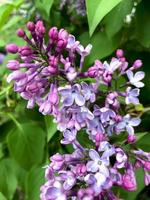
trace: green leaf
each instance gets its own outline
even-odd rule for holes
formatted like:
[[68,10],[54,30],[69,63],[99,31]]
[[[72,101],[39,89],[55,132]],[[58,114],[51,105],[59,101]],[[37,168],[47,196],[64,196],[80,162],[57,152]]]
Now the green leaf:
[[88,19],[89,29],[90,36],[92,36],[93,33],[97,26],[104,17],[107,14],[117,5],[123,0],[86,0],[87,15]]
[[43,130],[40,126],[39,126],[34,123],[25,123],[21,126],[22,128],[20,129],[17,127],[10,132],[7,138],[9,150],[13,157],[20,165],[21,166],[26,169],[30,169],[33,165],[38,164],[42,162],[44,156],[45,138],[45,134]]
[[15,7],[11,4],[2,4],[4,5],[0,6],[0,30],[3,26],[3,24],[4,26],[6,22],[7,22],[10,15],[14,8]]
[[105,16],[104,21],[104,25],[106,32],[108,36],[108,37],[112,37],[113,36],[121,29],[124,24],[124,20],[127,14],[128,16],[129,12],[130,14],[133,7],[133,0],[122,0],[122,2],[121,2],[109,13]]
[[23,19],[21,18],[23,17],[19,16],[14,15],[3,27],[1,31],[3,31],[7,30],[8,32],[7,28],[8,29],[15,25],[15,24],[21,20]]
[[44,173],[45,169],[38,167],[40,168],[34,168],[36,167],[32,168],[29,172],[27,176],[26,183],[26,200],[37,200],[41,198],[39,198],[40,194],[40,188],[41,186],[44,182]]
[[149,143],[150,139],[150,133],[146,134],[141,138],[141,139],[137,141],[136,145],[139,149],[140,148],[145,151],[150,152],[150,147]]
[[35,0],[34,3],[35,1],[35,6],[41,14],[44,19],[48,21],[49,20],[49,16],[51,8],[53,4],[54,0]]
[[142,1],[138,7],[137,9],[136,16],[136,21],[135,36],[136,38],[141,44],[142,45],[147,48],[149,48],[150,46],[150,5],[149,1]]
[[[12,163],[10,159],[4,159],[0,161],[0,191],[4,194],[2,195],[6,196],[7,200],[11,200],[12,199],[17,186],[17,180],[14,174]],[[0,199],[2,199],[1,197]]]
[[5,196],[0,192],[0,200],[7,200]]
[[146,132],[138,132],[140,133],[136,133],[136,142],[141,141],[139,140],[144,139],[142,138],[148,134],[150,133]]
[[48,143],[57,131],[57,127],[56,123],[53,122],[53,117],[51,116],[45,116],[44,119],[45,119],[45,123],[47,131],[47,141]]
[[90,54],[86,59],[85,65],[88,66],[88,65],[93,63],[95,59],[101,59],[111,54],[120,44],[120,36],[122,35],[116,35],[116,36],[112,38],[108,38],[108,37],[105,32],[99,32],[93,35],[92,38],[90,38],[88,32],[85,32],[85,33],[81,35],[79,39],[80,39],[81,43],[85,44],[83,45],[88,45],[86,44],[90,43],[94,46],[93,47]]

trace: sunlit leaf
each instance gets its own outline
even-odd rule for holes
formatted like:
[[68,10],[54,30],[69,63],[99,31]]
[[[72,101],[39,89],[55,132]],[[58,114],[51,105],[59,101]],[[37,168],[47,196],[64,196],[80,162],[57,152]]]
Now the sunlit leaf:
[[37,125],[33,123],[26,123],[22,124],[20,129],[18,128],[13,129],[9,134],[7,140],[8,138],[8,144],[9,150],[14,159],[24,168],[26,169],[30,169],[33,165],[41,163],[44,155],[45,138],[45,134],[43,130]]
[[90,35],[91,37],[93,33],[97,26],[106,14],[107,14],[117,5],[123,0],[106,0],[108,1],[104,0],[86,0],[87,15],[88,19],[89,29]]

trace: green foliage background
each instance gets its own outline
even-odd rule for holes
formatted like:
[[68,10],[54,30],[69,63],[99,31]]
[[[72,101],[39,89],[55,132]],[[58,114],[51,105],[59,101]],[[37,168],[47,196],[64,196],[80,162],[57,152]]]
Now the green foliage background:
[[[136,107],[130,107],[131,112],[142,117],[142,122],[137,135],[138,139],[137,146],[146,151],[150,151],[150,144],[149,146],[150,137],[150,65],[150,0],[86,0],[86,7],[87,15],[83,17],[77,15],[75,10],[65,7],[61,12],[59,0],[14,0],[7,2],[4,0],[0,2],[0,53],[5,54],[4,62],[0,66],[0,200],[39,200],[40,187],[44,181],[44,168],[49,162],[49,156],[57,152],[69,152],[72,150],[60,145],[61,134],[56,130],[56,126],[53,122],[52,116],[43,116],[39,113],[37,108],[30,110],[26,110],[26,102],[13,92],[12,85],[6,83],[6,78],[9,72],[6,68],[7,60],[15,58],[14,56],[6,55],[5,49],[5,45],[9,43],[16,43],[21,46],[24,42],[15,35],[16,30],[20,27],[24,28],[27,21],[39,18],[43,19],[48,31],[48,27],[55,26],[59,28],[65,28],[84,44],[92,43],[93,47],[91,54],[87,59],[84,67],[87,68],[92,64],[95,59],[108,59],[114,55],[114,51],[118,48],[123,48],[127,57],[131,64],[136,57],[143,60],[143,69],[146,73],[145,86],[142,90],[140,99],[143,105]],[[114,188],[117,194],[124,199],[133,200],[146,200],[150,199],[150,187],[144,187],[143,176],[143,171],[137,171],[138,189],[136,192],[127,192]],[[134,14],[131,18],[131,22],[126,22],[126,16],[131,14],[133,7],[136,9]]]

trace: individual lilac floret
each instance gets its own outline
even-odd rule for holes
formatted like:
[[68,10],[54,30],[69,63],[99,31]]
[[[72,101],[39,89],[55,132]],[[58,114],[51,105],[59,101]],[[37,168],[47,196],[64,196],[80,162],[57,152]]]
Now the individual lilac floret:
[[132,71],[128,70],[127,73],[128,78],[130,83],[131,84],[138,88],[140,88],[144,86],[144,83],[140,81],[144,78],[145,74],[145,73],[141,71],[137,72],[136,72],[134,75]]
[[126,96],[125,100],[126,104],[135,104],[135,105],[139,104],[139,99],[138,98],[140,90],[137,88],[133,89],[130,87],[128,87],[126,91]]
[[69,106],[73,105],[74,101],[78,106],[83,106],[85,103],[85,99],[83,95],[81,93],[81,86],[78,84],[76,84],[72,86],[67,86],[63,88],[59,88],[59,91],[62,96],[63,107],[64,106]]
[[127,131],[129,135],[134,135],[134,128],[132,127],[135,127],[139,125],[141,121],[140,118],[131,118],[131,117],[128,113],[127,115],[123,117],[122,121],[118,123],[117,128],[119,131],[125,131],[125,130]]
[[102,173],[104,173],[104,175],[108,176],[109,173],[108,170],[107,166],[109,165],[109,158],[107,157],[102,157],[104,156],[100,157],[100,155],[93,149],[92,148],[89,152],[89,156],[91,160],[92,159],[93,160],[88,162],[86,168],[87,166],[87,171],[91,172],[95,172],[100,171]]

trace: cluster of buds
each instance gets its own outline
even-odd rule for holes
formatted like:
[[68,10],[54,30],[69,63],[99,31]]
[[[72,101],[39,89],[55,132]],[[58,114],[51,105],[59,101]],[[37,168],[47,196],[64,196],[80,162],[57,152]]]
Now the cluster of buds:
[[[131,66],[124,56],[124,52],[120,49],[116,51],[116,57],[113,57],[109,63],[96,60],[94,64],[85,71],[83,71],[85,57],[90,53],[92,46],[90,44],[85,48],[71,35],[64,29],[59,30],[55,27],[51,28],[48,33],[48,42],[45,41],[46,30],[41,20],[35,23],[31,22],[27,22],[27,28],[31,34],[31,40],[27,35],[24,30],[20,29],[17,31],[17,35],[26,41],[26,46],[20,47],[14,44],[7,45],[6,50],[10,53],[17,54],[19,58],[8,62],[7,67],[13,72],[7,77],[8,82],[14,81],[14,90],[19,93],[22,97],[28,101],[27,107],[32,109],[36,103],[39,107],[39,111],[44,115],[52,115],[59,131],[63,133],[63,138],[60,142],[64,145],[72,144],[74,151],[70,154],[61,155],[57,153],[50,158],[51,163],[46,169],[46,177],[47,181],[41,188],[41,200],[64,200],[68,199],[77,200],[94,200],[107,198],[113,200],[118,199],[111,190],[113,186],[118,186],[123,188],[128,191],[132,191],[136,190],[136,180],[135,173],[136,169],[140,167],[144,169],[145,173],[145,183],[147,186],[150,182],[150,154],[138,149],[131,149],[128,152],[122,147],[127,144],[131,144],[136,141],[135,127],[139,125],[141,120],[125,112],[125,107],[130,104],[136,105],[139,104],[139,97],[140,88],[144,86],[143,79],[145,74],[142,71],[134,72],[142,66],[141,60],[136,60]],[[112,136],[122,134],[126,134],[127,137],[122,146],[117,143],[112,143]],[[82,131],[84,131],[84,137],[88,138],[90,144],[81,145],[78,139]],[[131,154],[134,159],[130,159]]]

